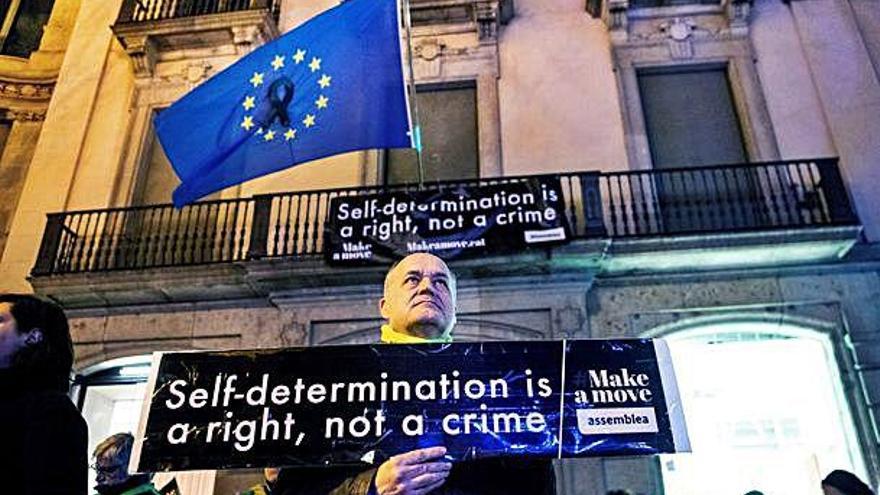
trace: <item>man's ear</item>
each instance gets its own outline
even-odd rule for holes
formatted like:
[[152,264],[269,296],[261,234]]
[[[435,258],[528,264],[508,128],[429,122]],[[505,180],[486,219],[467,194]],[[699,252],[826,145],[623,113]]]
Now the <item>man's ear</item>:
[[36,345],[42,342],[44,337],[42,330],[37,328],[31,330],[26,334],[25,339],[25,344],[29,346]]
[[386,300],[384,296],[379,300],[378,305],[380,313],[380,314],[383,318],[388,319],[386,308]]

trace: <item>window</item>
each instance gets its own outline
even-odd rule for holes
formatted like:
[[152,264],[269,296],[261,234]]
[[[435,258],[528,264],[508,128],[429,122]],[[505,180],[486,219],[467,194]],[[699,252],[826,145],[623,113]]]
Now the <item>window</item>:
[[158,139],[150,124],[150,136],[149,136],[132,201],[133,206],[170,203],[173,191],[180,183]]
[[[748,160],[735,108],[725,65],[710,65],[641,70],[637,72],[639,90],[654,169],[676,169],[709,165],[746,163]],[[737,220],[739,227],[755,226],[758,216],[755,179],[747,168],[713,173],[672,172],[667,174],[656,174],[655,185],[665,232],[688,231],[735,227],[725,223]],[[726,197],[735,198],[737,213],[735,220],[728,212],[730,206],[716,200],[723,189]]]
[[0,27],[0,54],[26,58],[34,51],[38,50],[45,26],[49,19],[55,0],[7,0],[1,3],[0,12],[2,23]]
[[643,111],[654,167],[659,169],[727,163],[742,163],[747,161],[742,134],[733,102],[726,66],[722,65],[688,66],[667,69],[650,69],[638,71],[637,75]]
[[780,495],[821,495],[819,482],[832,469],[847,469],[866,479],[866,470],[830,341],[825,335],[797,327],[757,322],[712,325],[668,337],[693,453],[660,456],[665,493],[679,495],[705,494],[708,486],[715,495],[741,495],[751,490]]
[[[477,131],[476,86],[470,82],[453,85],[431,86],[418,87],[417,100],[423,148],[422,156],[425,181],[431,181],[475,178],[479,176],[479,161]],[[415,150],[409,149],[393,149],[385,153],[385,184],[392,184],[412,182],[418,182],[417,160]]]

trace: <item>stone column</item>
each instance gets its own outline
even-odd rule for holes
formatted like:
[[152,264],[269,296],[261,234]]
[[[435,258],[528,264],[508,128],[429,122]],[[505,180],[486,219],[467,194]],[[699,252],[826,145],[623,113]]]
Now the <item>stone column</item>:
[[880,156],[880,117],[880,82],[871,62],[869,51],[851,9],[845,0],[798,0],[791,3],[792,13],[808,65],[830,128],[833,142],[840,156],[843,173],[869,241],[880,241],[880,199],[874,189],[880,181],[880,168],[876,165]]
[[84,3],[79,10],[67,50],[77,56],[66,57],[61,67],[56,86],[27,176],[0,265],[0,290],[30,291],[26,278],[35,260],[42,236],[46,213],[66,210],[68,203],[68,197],[87,133],[112,36],[109,26],[114,23],[121,0]]
[[11,224],[13,219],[27,172],[35,150],[35,144],[39,135],[42,124],[42,114],[33,114],[32,118],[28,118],[20,112],[8,112],[14,120],[0,158],[0,190],[4,191],[4,199],[0,204],[0,256],[2,256]]

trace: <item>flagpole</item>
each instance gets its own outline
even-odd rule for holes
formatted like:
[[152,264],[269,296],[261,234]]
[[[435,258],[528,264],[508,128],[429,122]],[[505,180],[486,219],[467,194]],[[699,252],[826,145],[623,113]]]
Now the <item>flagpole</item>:
[[412,141],[417,153],[418,185],[420,189],[424,187],[424,171],[422,157],[422,151],[421,132],[418,109],[417,98],[417,92],[414,73],[413,54],[412,34],[410,10],[410,0],[402,0],[403,17],[407,43],[407,60],[409,73],[409,77],[407,83],[410,96],[410,100],[411,118],[413,123],[412,135]]

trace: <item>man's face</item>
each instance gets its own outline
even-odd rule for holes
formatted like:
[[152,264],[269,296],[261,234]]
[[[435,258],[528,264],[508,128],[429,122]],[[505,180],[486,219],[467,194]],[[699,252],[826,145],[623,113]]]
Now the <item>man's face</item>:
[[127,470],[130,456],[130,450],[123,449],[116,446],[112,446],[95,456],[95,463],[93,467],[96,472],[96,490],[100,492],[107,488],[119,485],[125,482],[130,478]]
[[13,360],[18,351],[26,346],[28,334],[19,332],[16,320],[11,313],[12,305],[6,301],[0,304],[0,369],[8,368],[12,366]]
[[845,494],[833,486],[827,485],[823,483],[821,486],[823,491],[823,495],[845,495]]
[[455,304],[456,294],[455,281],[445,263],[438,257],[423,253],[417,253],[404,258],[386,277],[384,296],[380,301],[380,312],[395,331],[423,338],[435,338],[447,334],[451,329],[455,321]]

